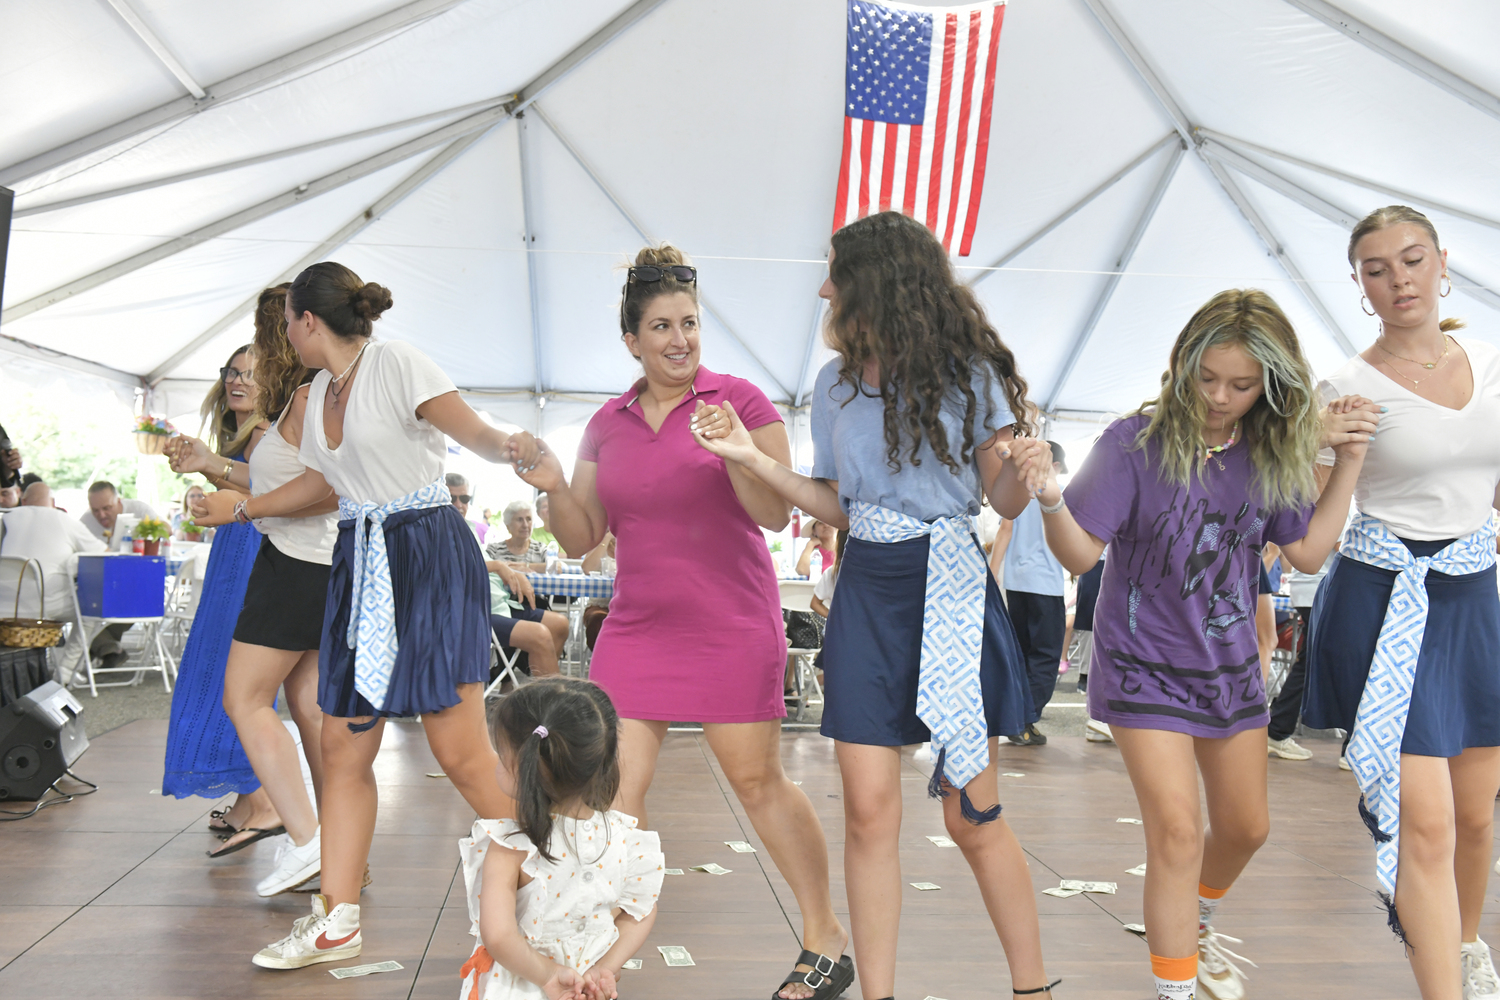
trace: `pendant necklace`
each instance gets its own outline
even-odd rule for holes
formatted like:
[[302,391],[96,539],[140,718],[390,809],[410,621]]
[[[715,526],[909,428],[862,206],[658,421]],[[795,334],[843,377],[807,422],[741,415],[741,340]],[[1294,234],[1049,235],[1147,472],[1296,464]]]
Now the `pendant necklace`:
[[1220,445],[1212,446],[1206,446],[1204,457],[1205,465],[1211,457],[1222,472],[1225,468],[1220,456],[1223,452],[1234,446],[1237,442],[1241,424],[1237,419],[1226,442]]
[[[1377,340],[1375,346],[1390,358],[1400,360],[1417,365],[1430,371],[1434,370],[1447,358],[1450,348],[1450,340],[1445,333],[1443,353],[1432,362],[1423,362],[1395,354],[1387,349]],[[1391,363],[1387,362],[1387,367],[1401,379],[1412,382],[1414,391],[1421,382],[1430,379],[1431,375],[1425,377],[1421,379],[1413,379],[1399,372]]]
[[338,383],[347,377],[360,360],[364,351],[369,345],[368,340],[361,348],[349,365],[340,375],[332,379],[332,392],[336,403],[338,402],[341,392],[348,387],[346,382],[342,389]]

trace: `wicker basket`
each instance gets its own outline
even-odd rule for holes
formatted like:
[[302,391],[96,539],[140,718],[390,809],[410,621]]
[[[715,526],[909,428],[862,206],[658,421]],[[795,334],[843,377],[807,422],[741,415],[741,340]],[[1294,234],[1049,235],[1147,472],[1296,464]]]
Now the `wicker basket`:
[[142,432],[135,432],[134,435],[139,453],[151,455],[159,455],[164,454],[164,446],[170,435]]
[[23,618],[18,617],[21,586],[24,582],[27,568],[35,567],[40,600],[39,609],[45,614],[45,584],[40,564],[32,558],[23,564],[18,580],[16,600],[12,618],[0,619],[0,645],[18,648],[44,648],[58,645],[61,640],[64,623],[55,620]]

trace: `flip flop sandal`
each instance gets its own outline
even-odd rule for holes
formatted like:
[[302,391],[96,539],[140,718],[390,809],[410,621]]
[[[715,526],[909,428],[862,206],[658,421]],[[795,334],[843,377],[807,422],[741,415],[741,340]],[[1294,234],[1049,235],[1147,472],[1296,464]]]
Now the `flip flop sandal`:
[[216,852],[212,851],[206,852],[210,858],[220,858],[235,853],[252,844],[263,839],[286,833],[284,825],[272,829],[246,828],[238,832],[249,832],[255,835]]
[[224,819],[231,810],[227,809],[218,809],[210,811],[210,819],[208,825],[209,830],[219,835],[224,839],[239,831]]
[[811,1000],[833,1000],[843,994],[852,984],[854,977],[853,961],[845,954],[836,962],[831,958],[803,949],[794,965],[810,965],[813,969],[804,973],[793,970],[773,992],[771,1000],[781,1000],[780,992],[789,984],[804,984],[815,990]]

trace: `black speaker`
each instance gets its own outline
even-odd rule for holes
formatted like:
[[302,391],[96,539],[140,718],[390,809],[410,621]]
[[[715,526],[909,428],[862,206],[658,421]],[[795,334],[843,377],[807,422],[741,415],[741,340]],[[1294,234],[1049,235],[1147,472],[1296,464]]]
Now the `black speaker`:
[[0,304],[3,304],[4,281],[9,238],[11,229],[14,192],[0,185]]
[[56,681],[50,681],[0,710],[0,800],[37,801],[68,769],[89,746],[80,716],[83,707]]

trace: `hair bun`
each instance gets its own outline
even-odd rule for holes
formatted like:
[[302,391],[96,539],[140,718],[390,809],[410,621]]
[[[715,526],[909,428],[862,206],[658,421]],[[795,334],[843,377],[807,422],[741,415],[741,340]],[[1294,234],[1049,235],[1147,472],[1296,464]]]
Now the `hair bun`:
[[642,248],[637,254],[634,262],[635,266],[653,266],[662,267],[687,264],[685,256],[678,248],[665,243],[658,246],[650,246]]
[[355,315],[368,321],[373,321],[379,318],[383,312],[392,307],[393,301],[390,291],[385,287],[375,283],[366,283],[351,294],[350,306]]

